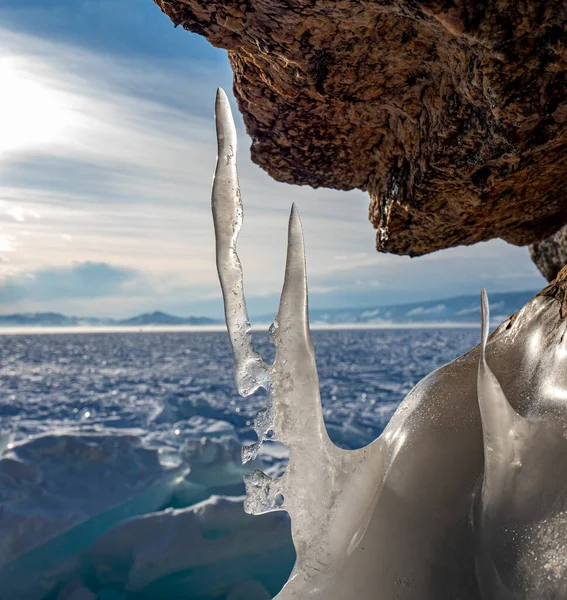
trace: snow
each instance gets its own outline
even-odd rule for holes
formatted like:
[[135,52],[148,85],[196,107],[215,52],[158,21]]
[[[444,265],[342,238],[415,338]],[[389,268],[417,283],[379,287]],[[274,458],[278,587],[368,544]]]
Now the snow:
[[116,521],[155,510],[169,500],[175,487],[188,471],[186,466],[170,467],[161,465],[158,451],[144,447],[138,438],[128,435],[55,434],[37,436],[17,444],[0,458],[0,486],[2,501],[0,517],[0,578],[3,582],[2,591],[9,598],[32,600],[41,598],[50,590],[57,572],[65,562],[71,561]]
[[[273,588],[274,584],[259,566],[272,564],[275,555],[291,557],[293,550],[289,536],[289,520],[284,513],[274,513],[258,519],[245,514],[242,508],[242,499],[213,496],[206,501],[189,508],[177,510],[170,509],[134,518],[118,524],[99,539],[87,554],[99,583],[110,588],[119,588],[131,593],[151,590],[152,597],[174,598],[186,593],[186,597],[196,597],[196,592],[205,597],[218,597],[231,594],[232,589],[259,576],[259,584]],[[280,580],[288,575],[283,568],[280,572]],[[209,573],[217,568],[216,576],[211,577]],[[217,565],[225,565],[221,571]]]
[[[222,333],[181,333],[3,336],[0,348],[0,433],[4,450],[0,455],[0,499],[13,516],[20,505],[19,521],[1,528],[11,534],[0,539],[4,560],[0,569],[0,600],[74,600],[70,594],[98,600],[134,600],[124,586],[135,574],[127,558],[134,545],[124,538],[115,562],[111,555],[98,554],[95,577],[93,552],[109,536],[133,535],[139,542],[136,552],[156,557],[162,533],[155,533],[155,540],[143,532],[153,530],[145,518],[173,534],[179,528],[177,552],[195,557],[203,541],[219,540],[216,549],[211,544],[207,560],[186,569],[178,581],[172,570],[144,589],[144,600],[202,600],[194,586],[211,586],[221,569],[228,577],[216,600],[262,600],[279,592],[294,563],[288,519],[283,511],[267,516],[277,521],[246,515],[242,507],[242,474],[259,467],[272,478],[284,474],[289,454],[285,446],[270,439],[263,443],[256,461],[243,468],[240,462],[241,445],[255,441],[250,424],[254,414],[267,400],[259,394],[242,402],[233,391],[230,349]],[[341,331],[315,332],[325,420],[333,440],[348,448],[358,448],[376,437],[403,396],[416,381],[465,349],[477,335],[468,331]],[[211,518],[202,521],[191,515],[195,506],[205,507],[211,496],[224,499],[211,502]],[[254,340],[268,360],[273,350],[266,337],[255,335]],[[219,514],[228,515],[226,536],[210,526]],[[18,526],[25,533],[18,555],[12,538]],[[104,573],[123,573],[112,587]],[[222,545],[230,544],[231,552],[223,555]],[[105,473],[102,455],[108,455]]]
[[[94,591],[119,589],[127,593],[143,591],[155,598],[191,598],[210,593],[211,597],[228,595],[235,585],[250,585],[259,599],[267,587],[274,590],[285,581],[293,556],[287,516],[282,512],[258,520],[243,513],[242,498],[209,495],[216,488],[235,486],[242,491],[241,445],[230,424],[199,417],[187,430],[176,461],[156,448],[147,447],[137,436],[109,433],[101,435],[89,433],[40,435],[18,443],[0,458],[0,491],[3,509],[0,515],[0,572],[2,600],[39,600],[61,587],[58,600],[89,600],[96,597]],[[231,564],[223,568],[223,577],[211,577],[211,570],[225,562]],[[95,575],[88,588],[80,578],[88,573]],[[166,508],[172,505],[193,504],[187,508]],[[174,425],[184,432],[184,423]]]

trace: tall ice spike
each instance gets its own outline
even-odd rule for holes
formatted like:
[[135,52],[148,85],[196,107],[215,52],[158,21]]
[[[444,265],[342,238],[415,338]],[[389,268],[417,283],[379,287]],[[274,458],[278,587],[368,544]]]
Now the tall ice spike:
[[482,327],[481,354],[479,362],[477,385],[478,400],[481,416],[484,444],[485,464],[485,479],[483,489],[483,494],[488,493],[496,482],[500,471],[508,469],[515,461],[517,431],[525,420],[515,410],[508,401],[496,377],[488,366],[486,359],[486,350],[489,327],[489,306],[487,294],[483,287],[481,294],[481,309]]
[[[333,572],[346,562],[364,535],[370,521],[385,470],[382,444],[379,440],[365,448],[353,451],[342,450],[333,444],[328,435],[323,418],[314,349],[308,322],[308,300],[305,253],[301,221],[296,206],[292,207],[289,221],[286,268],[278,313],[271,330],[276,349],[274,365],[266,365],[252,347],[243,290],[242,268],[236,252],[236,242],[242,223],[242,207],[236,169],[236,135],[226,94],[219,89],[216,104],[216,119],[219,150],[213,188],[212,205],[217,243],[217,265],[224,296],[226,319],[235,359],[235,380],[240,393],[247,396],[262,386],[269,391],[268,405],[255,416],[254,425],[258,441],[242,450],[244,463],[255,458],[263,441],[267,439],[280,441],[288,447],[290,456],[286,472],[275,479],[258,469],[244,477],[247,495],[244,505],[246,512],[256,514],[283,509],[289,513],[297,560],[289,582],[278,596],[281,600],[302,595],[304,591],[328,583]],[[371,473],[373,484],[368,486],[366,482]]]
[[328,440],[322,414],[317,370],[313,345],[308,320],[308,298],[304,242],[301,222],[298,210],[294,204],[291,210],[288,228],[288,242],[285,275],[277,317],[274,326],[275,332],[276,356],[273,368],[273,385],[272,404],[289,417],[276,424],[278,439],[286,444],[297,444],[304,445],[314,440],[318,445],[321,439]]
[[260,387],[269,388],[269,371],[259,354],[252,347],[249,322],[244,293],[242,267],[236,249],[236,244],[243,220],[243,211],[236,164],[237,144],[236,131],[229,102],[225,92],[219,88],[216,97],[215,114],[218,148],[217,160],[212,193],[212,208],[216,241],[216,258],[218,272],[224,298],[225,316],[235,360],[235,384],[240,395],[248,396]]

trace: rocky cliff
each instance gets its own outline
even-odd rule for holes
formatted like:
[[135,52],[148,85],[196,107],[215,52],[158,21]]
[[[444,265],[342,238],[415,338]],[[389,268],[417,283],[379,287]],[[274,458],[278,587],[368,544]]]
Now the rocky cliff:
[[377,250],[415,256],[444,248],[498,237],[518,245],[532,244],[555,233],[567,220],[567,82],[567,3],[563,0],[396,0],[384,1],[336,0],[155,0],[175,24],[205,36],[213,45],[227,49],[234,72],[234,91],[252,141],[252,159],[277,180],[290,183],[346,189],[358,188],[370,192],[370,219],[377,231]]

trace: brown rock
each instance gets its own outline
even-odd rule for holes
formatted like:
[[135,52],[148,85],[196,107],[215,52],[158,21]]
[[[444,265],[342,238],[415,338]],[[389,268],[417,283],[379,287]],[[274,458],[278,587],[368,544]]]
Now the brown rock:
[[540,271],[549,282],[553,281],[563,267],[567,266],[567,225],[551,236],[537,243],[530,245],[529,250],[532,259]]
[[567,2],[563,0],[382,0],[155,0],[177,25],[206,36],[213,45],[228,49],[234,72],[234,92],[252,140],[252,159],[278,181],[343,189],[357,188],[370,191],[370,219],[377,230],[378,250],[400,254],[419,255],[447,247],[500,237],[519,246],[536,242],[552,234],[567,221],[567,82]]

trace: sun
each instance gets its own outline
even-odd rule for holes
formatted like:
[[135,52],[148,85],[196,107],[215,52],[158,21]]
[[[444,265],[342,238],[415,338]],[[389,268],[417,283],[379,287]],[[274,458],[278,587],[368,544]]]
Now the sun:
[[2,58],[0,62],[0,129],[0,158],[4,155],[14,152],[39,149],[57,141],[72,120],[73,115],[65,94],[47,85],[34,76],[32,69],[26,69],[26,63],[15,58]]

